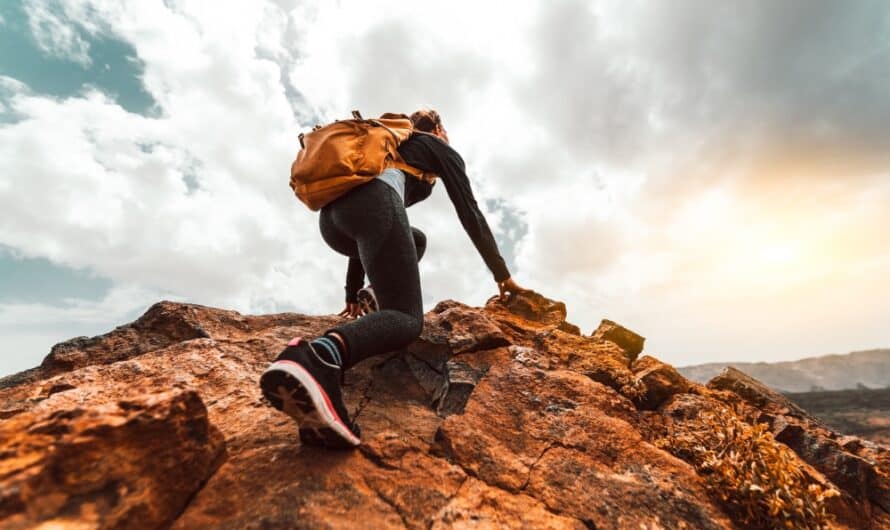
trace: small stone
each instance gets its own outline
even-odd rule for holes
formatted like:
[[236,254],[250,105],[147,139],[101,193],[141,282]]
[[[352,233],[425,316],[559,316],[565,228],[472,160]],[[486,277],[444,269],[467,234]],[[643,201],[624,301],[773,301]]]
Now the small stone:
[[647,355],[635,361],[632,367],[636,385],[643,389],[635,401],[642,410],[654,410],[661,406],[668,398],[677,394],[689,392],[690,383],[672,366]]

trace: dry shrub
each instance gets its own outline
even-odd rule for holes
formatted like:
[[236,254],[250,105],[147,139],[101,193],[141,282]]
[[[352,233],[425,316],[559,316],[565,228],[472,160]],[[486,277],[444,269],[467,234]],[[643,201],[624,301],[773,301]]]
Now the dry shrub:
[[733,519],[747,527],[755,528],[826,529],[833,518],[825,509],[825,500],[839,494],[836,489],[824,488],[803,472],[792,450],[774,439],[766,424],[742,421],[744,414],[741,409],[723,409],[715,412],[703,410],[696,418],[673,425],[668,436],[656,442],[658,446],[689,462],[705,480],[710,493],[721,502]]

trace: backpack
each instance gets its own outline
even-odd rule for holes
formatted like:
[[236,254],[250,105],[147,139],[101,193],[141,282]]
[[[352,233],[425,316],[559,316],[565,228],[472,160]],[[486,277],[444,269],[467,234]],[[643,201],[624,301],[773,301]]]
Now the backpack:
[[394,167],[413,177],[431,184],[435,183],[436,175],[424,172],[404,162],[397,150],[398,145],[407,139],[415,132],[410,119],[363,119],[358,111],[353,111],[353,119],[339,120],[324,126],[317,125],[311,132],[299,135],[301,149],[291,167],[290,185],[298,199],[315,212],[353,188],[374,179],[386,168]]

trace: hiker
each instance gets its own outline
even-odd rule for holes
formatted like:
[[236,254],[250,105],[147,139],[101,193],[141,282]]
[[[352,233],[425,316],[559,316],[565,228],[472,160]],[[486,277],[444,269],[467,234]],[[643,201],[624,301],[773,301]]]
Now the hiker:
[[[272,405],[297,419],[302,443],[333,448],[351,448],[360,444],[360,427],[350,420],[340,392],[344,372],[366,358],[406,347],[420,336],[424,324],[418,262],[426,247],[426,235],[409,224],[406,208],[428,197],[433,189],[434,179],[406,178],[404,170],[388,166],[383,172],[324,205],[320,210],[319,227],[324,241],[335,251],[349,257],[346,288],[346,308],[338,314],[348,317],[359,317],[326,330],[316,339],[293,338],[263,374],[260,383],[264,395]],[[513,280],[487,223],[474,198],[461,156],[451,146],[437,111],[424,109],[411,115],[385,114],[380,118],[404,118],[408,133],[397,149],[407,169],[437,175],[443,182],[461,223],[497,282],[501,297],[527,291]],[[359,290],[366,272],[370,287],[361,290],[366,299],[365,307],[359,306]]]

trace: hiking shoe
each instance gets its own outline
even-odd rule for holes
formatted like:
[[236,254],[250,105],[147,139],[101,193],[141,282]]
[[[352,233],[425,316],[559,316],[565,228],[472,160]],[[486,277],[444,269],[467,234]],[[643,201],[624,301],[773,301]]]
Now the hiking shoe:
[[357,293],[357,301],[365,314],[378,311],[378,305],[376,296],[372,287],[370,285],[361,289]]
[[261,376],[260,383],[263,395],[274,407],[286,413],[298,422],[300,437],[303,444],[341,449],[353,448],[360,444],[360,427],[349,420],[348,413],[342,399],[340,381],[340,368],[323,360],[315,351],[310,343],[299,337],[289,342],[285,349]]

